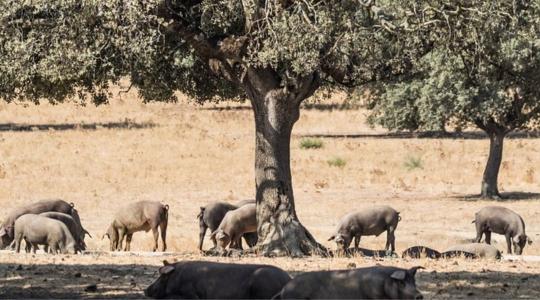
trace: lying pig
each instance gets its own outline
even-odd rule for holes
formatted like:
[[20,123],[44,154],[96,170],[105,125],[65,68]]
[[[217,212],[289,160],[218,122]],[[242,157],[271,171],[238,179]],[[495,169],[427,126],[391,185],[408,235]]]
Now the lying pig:
[[[215,202],[211,203],[204,207],[200,207],[200,212],[197,216],[199,223],[200,232],[199,235],[199,250],[202,250],[204,239],[207,229],[210,229],[211,233],[215,231],[219,226],[225,215],[229,211],[234,210],[244,205],[249,204],[254,204],[256,200],[244,200],[234,204],[223,202]],[[252,247],[257,243],[257,233],[245,233],[243,236],[249,246]],[[217,247],[217,243],[215,237],[211,237],[215,249]],[[240,243],[240,249],[241,247],[241,241]]]
[[355,255],[367,257],[384,257],[393,256],[396,254],[394,253],[389,253],[388,251],[384,250],[375,250],[363,248],[350,248],[345,251],[346,254],[350,254]]
[[243,234],[257,231],[256,210],[256,204],[247,204],[237,209],[227,212],[224,217],[217,230],[211,233],[211,238],[215,238],[219,247],[225,249],[230,244],[232,248],[240,248],[240,240]]
[[525,225],[523,220],[520,215],[509,209],[498,206],[489,206],[483,208],[476,213],[474,223],[476,223],[476,229],[477,235],[475,241],[480,244],[483,233],[486,236],[485,241],[487,244],[491,244],[491,232],[504,235],[506,239],[508,254],[512,254],[512,244],[516,255],[521,255],[526,244],[526,243],[531,244],[532,242],[525,232]]
[[286,284],[280,292],[273,299],[423,299],[422,294],[416,289],[415,277],[417,270],[422,267],[414,267],[410,269],[402,269],[394,267],[386,267],[379,266],[350,270],[326,271],[307,272],[297,276]]
[[126,245],[124,251],[130,251],[130,245],[132,238],[133,232],[143,231],[147,232],[152,229],[154,240],[153,252],[158,249],[158,226],[161,232],[162,246],[162,251],[166,251],[166,234],[168,222],[168,212],[169,206],[155,201],[139,201],[122,208],[116,214],[114,219],[104,236],[108,237],[110,241],[110,251],[116,250],[121,251],[124,238],[126,236]]
[[86,250],[86,245],[84,241],[85,234],[91,237],[90,233],[83,228],[82,225],[77,222],[69,215],[63,213],[53,212],[47,212],[39,214],[42,216],[57,220],[63,222],[67,227],[74,238],[76,242],[76,248],[77,252],[81,252]]
[[387,240],[385,248],[387,251],[391,248],[391,252],[395,252],[395,237],[394,233],[401,218],[396,210],[388,206],[377,206],[370,209],[345,215],[340,221],[335,232],[328,240],[335,240],[337,246],[343,250],[348,249],[353,237],[355,242],[355,249],[358,249],[361,236],[367,236],[372,235],[379,236],[382,232],[387,231]]
[[235,264],[200,261],[188,261],[170,264],[165,261],[164,266],[159,269],[160,277],[145,290],[146,297],[159,298],[200,299],[269,299],[280,291],[291,278],[285,271],[276,267],[267,265]]
[[66,225],[60,221],[42,216],[33,214],[26,214],[19,217],[15,222],[15,249],[18,254],[20,251],[21,243],[24,238],[27,244],[31,244],[34,252],[38,249],[38,245],[45,245],[52,254],[59,253],[65,254],[68,253],[75,254],[76,248],[76,244],[74,239]]
[[425,258],[438,259],[441,257],[441,253],[439,251],[423,246],[414,246],[409,248],[402,252],[402,258],[412,258],[416,259]]
[[470,243],[468,244],[462,244],[451,247],[445,250],[443,254],[453,251],[457,251],[467,253],[473,254],[479,258],[496,259],[501,259],[501,253],[498,249],[493,246],[487,244],[479,243]]
[[462,258],[473,259],[477,259],[480,257],[475,254],[470,252],[458,250],[453,250],[449,251],[446,251],[442,253],[441,254],[441,258],[447,259],[452,258]]
[[[4,249],[10,245],[14,239],[14,224],[17,218],[25,214],[39,214],[45,212],[54,211],[72,215],[76,214],[73,203],[68,203],[62,200],[45,200],[37,202],[31,204],[16,208],[9,214],[0,227],[0,249]],[[78,215],[76,217],[78,220]]]

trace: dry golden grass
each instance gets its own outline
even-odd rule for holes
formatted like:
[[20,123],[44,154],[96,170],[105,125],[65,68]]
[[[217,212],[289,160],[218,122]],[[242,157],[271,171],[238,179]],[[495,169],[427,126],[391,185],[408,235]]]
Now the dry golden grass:
[[[94,131],[79,128],[20,131],[0,130],[0,220],[15,207],[31,201],[47,198],[61,198],[75,203],[83,223],[95,238],[88,240],[89,249],[106,250],[109,244],[101,237],[117,209],[126,203],[146,199],[161,201],[170,205],[168,238],[169,250],[182,253],[190,259],[200,258],[197,253],[198,226],[195,218],[201,205],[217,200],[234,201],[253,197],[255,188],[253,171],[254,135],[252,112],[246,104],[231,103],[200,106],[188,103],[184,98],[177,104],[141,104],[132,92],[115,98],[108,107],[82,107],[71,104],[31,106],[0,104],[0,123],[45,125],[101,123]],[[345,138],[322,138],[322,149],[300,149],[300,141],[303,136],[325,134],[385,134],[384,130],[365,126],[365,110],[325,110],[305,109],[295,129],[291,147],[294,184],[298,215],[319,241],[330,248],[334,245],[326,241],[343,213],[378,204],[388,204],[400,211],[402,218],[396,234],[398,252],[410,246],[421,244],[439,249],[475,237],[472,221],[476,211],[486,205],[494,204],[507,206],[524,216],[529,236],[539,241],[524,250],[527,255],[540,255],[540,225],[538,221],[538,196],[500,202],[473,200],[464,196],[478,192],[488,147],[488,140]],[[458,265],[448,262],[385,260],[379,263],[408,266],[419,263],[428,267],[429,271],[446,272],[455,280],[449,283],[443,274],[439,281],[428,279],[431,273],[425,272],[420,276],[421,286],[435,296],[466,295],[464,288],[448,287],[473,275],[459,272],[480,271],[484,268],[517,276],[521,273],[539,273],[540,263],[492,263],[459,261]],[[500,189],[505,192],[540,192],[537,168],[540,164],[540,139],[509,139],[506,144],[504,161],[500,176]],[[157,265],[161,258],[68,257],[64,260],[43,256],[21,256],[0,254],[4,275],[11,279],[8,264],[40,264],[85,265],[132,264]],[[359,266],[374,264],[373,260],[308,258],[300,260],[278,259],[261,261],[277,264],[291,271],[346,267],[352,261]],[[150,250],[151,234],[136,233],[132,246],[134,250]],[[368,248],[384,248],[385,236],[362,238],[362,246]],[[139,128],[107,128],[107,124],[122,123],[154,126]],[[404,165],[409,158],[421,159],[421,167],[410,170]],[[327,161],[339,157],[347,163],[342,167],[330,167]],[[498,275],[485,272],[478,275],[502,284]],[[500,236],[495,236],[495,245],[503,251],[506,245]],[[511,297],[516,294],[499,292],[490,295]],[[102,298],[115,295],[113,281],[111,294],[99,294]],[[5,279],[0,286],[9,286],[9,281]]]

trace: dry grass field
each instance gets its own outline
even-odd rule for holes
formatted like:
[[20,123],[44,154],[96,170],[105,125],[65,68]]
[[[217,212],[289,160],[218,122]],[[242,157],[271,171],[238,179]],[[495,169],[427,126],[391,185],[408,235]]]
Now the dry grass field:
[[[177,104],[142,104],[132,92],[115,97],[108,106],[96,107],[71,104],[30,106],[0,103],[0,220],[15,207],[31,201],[49,198],[59,198],[75,203],[84,225],[94,237],[86,241],[90,249],[107,250],[109,241],[100,239],[117,209],[129,202],[148,199],[170,204],[168,239],[169,250],[178,254],[165,257],[112,256],[108,255],[60,256],[0,254],[0,297],[98,297],[142,297],[141,291],[155,276],[156,267],[162,260],[201,259],[247,262],[259,261],[278,265],[293,273],[308,270],[369,266],[376,264],[406,266],[421,265],[427,268],[416,277],[419,287],[428,297],[441,298],[471,297],[494,298],[540,297],[540,263],[451,260],[446,261],[348,258],[323,259],[215,258],[202,257],[197,253],[198,225],[195,218],[200,206],[216,200],[235,201],[253,197],[255,185],[253,171],[254,128],[251,109],[245,104],[232,103],[198,106],[183,99]],[[292,168],[298,216],[319,241],[329,247],[334,246],[326,240],[343,214],[377,204],[388,204],[400,211],[402,218],[396,233],[398,253],[410,246],[421,244],[438,249],[473,238],[475,233],[472,221],[476,211],[486,205],[495,204],[509,207],[522,215],[527,225],[527,232],[536,242],[524,249],[526,255],[540,255],[540,212],[538,208],[540,187],[540,140],[532,138],[507,139],[500,177],[500,189],[513,198],[499,202],[479,200],[470,196],[478,192],[489,142],[482,138],[459,139],[393,138],[380,128],[369,128],[365,123],[365,111],[358,109],[344,110],[322,105],[316,109],[304,109],[294,132],[292,143]],[[147,251],[151,246],[151,234],[136,233],[133,239],[132,250]],[[323,136],[321,149],[301,149],[300,142],[307,136]],[[385,236],[362,238],[361,246],[368,248],[384,248]],[[502,236],[495,236],[495,245],[501,250],[506,249]],[[97,284],[97,292],[84,292],[87,284]],[[328,163],[339,159],[345,164],[339,167]],[[329,103],[340,103],[344,100],[338,97]]]

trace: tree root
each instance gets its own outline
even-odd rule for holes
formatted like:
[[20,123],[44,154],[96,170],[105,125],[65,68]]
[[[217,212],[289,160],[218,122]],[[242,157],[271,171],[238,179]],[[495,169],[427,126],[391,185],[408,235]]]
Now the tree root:
[[328,249],[317,242],[307,229],[298,221],[292,221],[285,226],[275,223],[272,224],[274,228],[268,232],[266,238],[260,240],[260,242],[257,246],[257,250],[262,256],[277,257],[286,256],[296,258],[315,255],[325,257],[331,256]]

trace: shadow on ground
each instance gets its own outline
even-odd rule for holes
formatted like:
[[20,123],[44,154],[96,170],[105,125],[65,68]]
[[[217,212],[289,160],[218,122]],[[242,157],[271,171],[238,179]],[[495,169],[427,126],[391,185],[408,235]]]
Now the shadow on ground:
[[[61,298],[65,299],[84,298],[144,298],[143,291],[157,276],[157,270],[156,266],[134,264],[130,265],[55,265],[51,264],[37,265],[0,264],[0,298]],[[417,285],[427,298],[540,298],[540,274],[502,272],[492,271],[488,265],[480,272],[469,272],[465,271],[451,272],[437,272],[429,269],[420,271],[417,276]],[[288,271],[292,276],[302,273],[297,271]]]
[[469,272],[465,271],[457,272],[442,272],[428,271],[419,272],[417,276],[417,284],[419,288],[423,293],[425,298],[444,298],[461,299],[465,298],[476,299],[480,298],[487,299],[508,299],[523,298],[536,299],[540,298],[540,289],[536,288],[540,283],[540,274],[500,272],[485,269],[480,272]]
[[[302,103],[302,109],[309,110],[329,111],[358,109],[360,107],[354,104],[348,103]],[[239,111],[250,110],[252,109],[250,105],[245,105],[240,104],[236,105],[220,106],[208,107],[204,107],[200,108],[201,110],[216,111]],[[245,103],[249,103],[247,100]]]
[[144,298],[143,290],[157,277],[157,270],[156,266],[142,265],[55,265],[50,264],[36,265],[0,264],[0,298],[59,298],[63,299],[86,298]]
[[129,121],[125,121],[123,122],[93,123],[75,123],[53,124],[30,124],[8,123],[4,123],[0,124],[0,132],[10,132],[8,131],[17,132],[46,131],[53,130],[57,131],[78,130],[86,130],[109,129],[139,129],[152,128],[158,125],[151,123],[137,123]]
[[[426,139],[453,139],[476,140],[488,139],[488,137],[483,131],[453,132],[429,131],[423,132],[401,132],[379,133],[338,134],[328,133],[330,134],[297,134],[293,136],[299,137],[320,138],[340,138],[359,139],[363,138],[382,139],[409,139],[413,138]],[[516,132],[510,133],[507,137],[507,139],[533,139],[540,138],[540,131],[533,132]]]
[[[506,201],[525,200],[536,200],[534,199],[540,200],[540,193],[530,192],[506,192],[501,194],[502,198],[497,200],[502,202]],[[457,199],[463,201],[470,201],[491,200],[480,197],[480,194],[471,194],[467,195],[458,195],[451,197]]]

